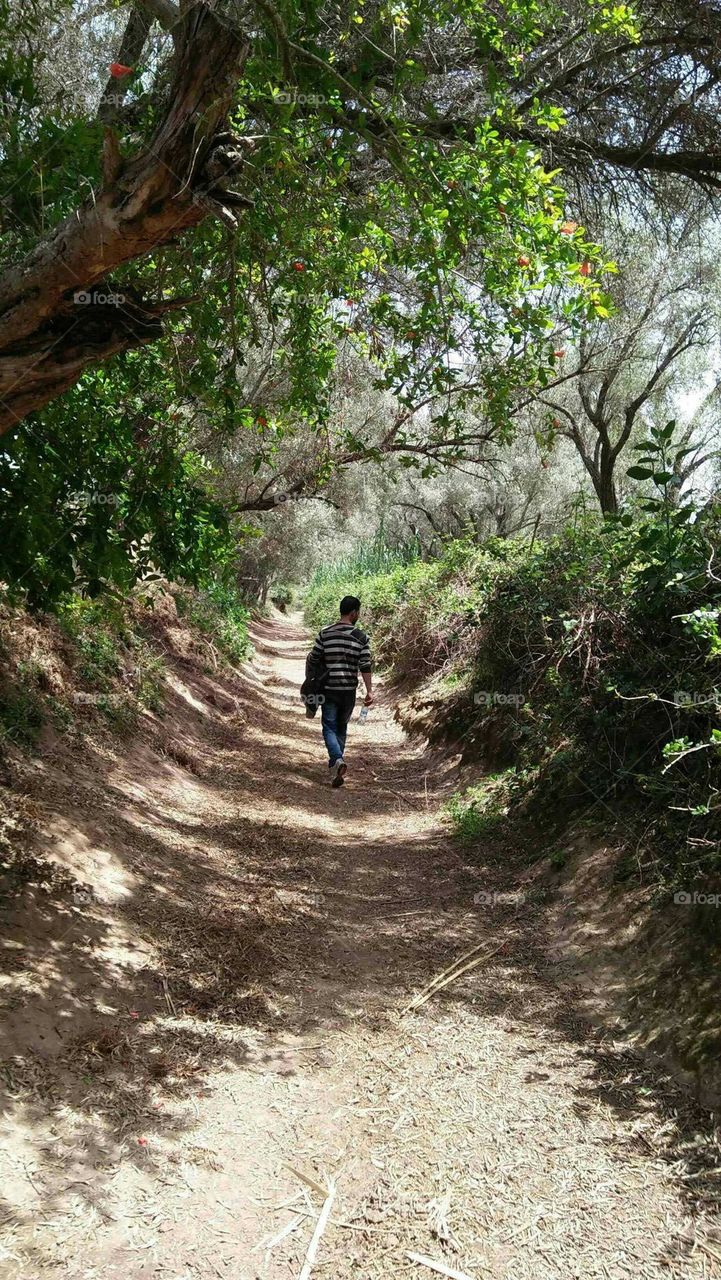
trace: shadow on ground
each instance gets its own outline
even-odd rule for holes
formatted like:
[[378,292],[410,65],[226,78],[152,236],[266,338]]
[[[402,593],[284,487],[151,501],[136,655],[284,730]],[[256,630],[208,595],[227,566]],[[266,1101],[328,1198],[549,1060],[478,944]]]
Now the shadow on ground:
[[[684,1164],[679,1187],[693,1212],[711,1203],[710,1149],[697,1138],[704,1118],[631,1056],[592,1031],[554,984],[543,949],[542,904],[529,902],[520,910],[478,908],[474,891],[518,885],[526,867],[522,850],[459,849],[436,818],[437,806],[454,783],[451,770],[403,739],[388,707],[379,706],[372,734],[353,730],[353,784],[335,793],[327,785],[317,722],[306,722],[296,698],[307,641],[295,625],[276,621],[255,626],[255,671],[212,675],[171,657],[172,682],[165,714],[135,741],[68,752],[60,745],[37,769],[34,799],[42,813],[36,846],[41,859],[26,881],[7,876],[2,899],[5,1040],[3,1109],[10,1130],[27,1137],[63,1109],[72,1119],[73,1153],[46,1148],[30,1176],[43,1213],[53,1209],[53,1197],[43,1196],[44,1171],[62,1166],[92,1204],[100,1203],[121,1143],[146,1173],[154,1167],[138,1136],[177,1141],[195,1121],[165,1113],[155,1103],[198,1095],[211,1073],[274,1060],[275,1034],[305,1036],[365,1020],[369,1029],[394,1025],[409,996],[463,951],[483,941],[501,953],[437,997],[426,1013],[441,1017],[456,1006],[475,1017],[543,1029],[590,1063],[592,1082],[577,1096],[579,1109],[603,1100],[627,1120],[655,1113],[664,1126],[664,1159]],[[51,872],[45,857],[55,847],[64,873]]]

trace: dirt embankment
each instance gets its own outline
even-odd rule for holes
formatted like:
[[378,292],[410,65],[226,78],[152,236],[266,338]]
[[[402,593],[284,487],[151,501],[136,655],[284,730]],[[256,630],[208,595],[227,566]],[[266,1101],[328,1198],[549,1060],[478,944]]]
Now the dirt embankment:
[[[22,813],[8,838],[26,849],[4,881],[2,1257],[8,1276],[278,1279],[300,1274],[329,1182],[336,1197],[318,1247],[313,1277],[419,1280],[433,1263],[476,1280],[627,1280],[699,1280],[721,1273],[717,1150],[709,1117],[612,1032],[591,1024],[549,953],[543,876],[508,842],[460,848],[439,817],[439,805],[457,783],[457,767],[407,740],[383,696],[365,727],[350,726],[348,785],[330,790],[316,721],[306,720],[296,699],[307,638],[295,619],[258,623],[254,661],[237,670],[214,669],[214,655],[174,618],[159,619],[155,635],[168,667],[163,709],[144,712],[132,735],[93,731],[74,738],[56,730],[8,766]],[[412,1012],[405,1011],[413,994],[468,951],[474,964]]]
[[[497,828],[500,842],[524,846],[526,863],[523,879],[543,904],[546,953],[558,976],[574,988],[579,1007],[597,1024],[612,1030],[633,1049],[668,1071],[705,1106],[717,1111],[721,1105],[721,1005],[718,995],[721,954],[713,914],[721,911],[721,881],[716,895],[675,894],[671,903],[662,887],[643,873],[627,818],[607,796],[589,797],[586,810],[565,817],[553,811],[544,813],[542,824],[528,806]],[[455,752],[462,786],[469,786],[512,763],[507,734],[491,716],[477,737],[467,738],[456,720],[448,725],[446,688],[433,679],[419,688],[401,690],[396,714],[400,723],[415,741],[430,740],[438,751]]]

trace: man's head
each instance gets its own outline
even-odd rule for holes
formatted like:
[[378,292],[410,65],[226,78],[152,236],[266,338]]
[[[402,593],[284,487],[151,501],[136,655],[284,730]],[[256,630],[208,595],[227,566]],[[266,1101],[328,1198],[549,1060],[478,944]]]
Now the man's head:
[[357,620],[360,612],[361,602],[356,596],[346,595],[340,602],[340,616],[343,621],[348,621],[354,624]]

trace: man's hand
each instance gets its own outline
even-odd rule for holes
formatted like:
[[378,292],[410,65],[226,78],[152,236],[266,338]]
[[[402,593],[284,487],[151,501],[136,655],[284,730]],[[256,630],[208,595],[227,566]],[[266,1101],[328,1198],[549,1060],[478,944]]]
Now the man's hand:
[[364,706],[369,707],[374,703],[374,697],[372,689],[372,675],[370,671],[366,671],[361,673],[366,692],[364,700]]

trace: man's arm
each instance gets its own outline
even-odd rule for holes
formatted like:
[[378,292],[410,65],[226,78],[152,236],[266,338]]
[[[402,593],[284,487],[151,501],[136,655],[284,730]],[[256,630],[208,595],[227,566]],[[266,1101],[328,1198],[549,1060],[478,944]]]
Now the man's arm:
[[364,699],[364,704],[369,707],[374,701],[374,697],[372,687],[372,663],[369,643],[367,637],[359,658],[359,670],[362,676],[366,690],[366,695]]
[[321,633],[319,632],[316,638],[313,646],[308,656],[308,661],[310,665],[317,666],[325,665],[325,655]]

